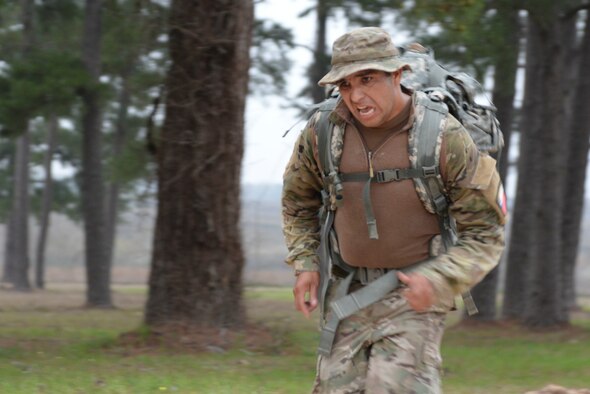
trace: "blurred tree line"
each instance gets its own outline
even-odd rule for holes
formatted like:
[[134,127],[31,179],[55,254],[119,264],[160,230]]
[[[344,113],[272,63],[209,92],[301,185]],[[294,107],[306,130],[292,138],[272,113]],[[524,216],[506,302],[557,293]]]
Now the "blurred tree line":
[[[288,53],[296,44],[292,32],[273,22],[253,18],[253,1],[221,0],[194,1],[108,0],[30,0],[0,1],[0,167],[1,219],[8,226],[2,279],[18,289],[28,289],[31,264],[28,255],[28,218],[33,214],[41,228],[34,265],[35,287],[44,287],[44,251],[51,212],[60,212],[84,223],[88,306],[111,307],[110,276],[117,218],[126,205],[156,192],[158,203],[146,319],[149,324],[186,322],[199,325],[240,326],[245,316],[241,306],[243,256],[239,230],[240,165],[243,152],[244,104],[247,93],[283,94],[290,62]],[[511,236],[507,251],[502,310],[496,310],[500,271],[494,271],[472,291],[481,313],[467,319],[487,321],[500,317],[517,320],[530,327],[563,325],[569,323],[569,311],[575,307],[574,279],[590,134],[590,30],[588,1],[428,0],[317,0],[299,16],[315,15],[316,33],[312,48],[313,60],[308,69],[309,83],[292,102],[302,107],[323,100],[324,92],[315,83],[329,68],[330,55],[326,36],[333,21],[345,19],[349,26],[380,25],[390,31],[407,31],[412,39],[434,48],[437,59],[452,69],[466,71],[490,86],[490,97],[496,105],[507,145],[500,160],[500,174],[506,180],[509,152],[518,148],[518,182],[516,198],[510,219]],[[525,78],[523,102],[515,100],[517,75]],[[52,162],[70,169],[68,176],[53,176]]]

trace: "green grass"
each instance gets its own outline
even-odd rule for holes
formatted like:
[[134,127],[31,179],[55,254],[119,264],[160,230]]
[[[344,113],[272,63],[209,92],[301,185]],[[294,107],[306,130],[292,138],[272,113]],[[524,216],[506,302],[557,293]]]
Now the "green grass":
[[[280,288],[248,288],[245,298],[251,320],[265,325],[272,330],[272,341],[258,348],[247,348],[245,338],[226,352],[182,353],[163,348],[159,351],[132,350],[118,345],[119,334],[141,327],[145,291],[136,287],[131,289],[117,289],[117,293],[125,299],[125,306],[114,310],[87,310],[74,307],[59,307],[57,300],[47,305],[37,299],[65,296],[58,290],[20,297],[37,297],[36,307],[24,307],[25,303],[12,305],[13,298],[5,300],[7,292],[0,293],[0,393],[64,393],[203,393],[208,394],[261,393],[296,394],[309,392],[314,375],[316,346],[318,335],[315,321],[303,319],[293,311],[291,290]],[[541,388],[550,383],[577,388],[590,388],[590,322],[581,317],[576,323],[580,329],[566,333],[530,333],[514,327],[476,328],[453,327],[448,330],[443,345],[444,369],[444,388],[446,394],[519,393]]]
[[538,389],[552,383],[575,388],[590,388],[590,337],[588,332],[562,335],[556,333],[538,334],[533,335],[517,329],[480,329],[470,333],[468,328],[448,330],[443,346],[443,355],[445,359],[445,386],[450,393],[520,393],[534,389]]

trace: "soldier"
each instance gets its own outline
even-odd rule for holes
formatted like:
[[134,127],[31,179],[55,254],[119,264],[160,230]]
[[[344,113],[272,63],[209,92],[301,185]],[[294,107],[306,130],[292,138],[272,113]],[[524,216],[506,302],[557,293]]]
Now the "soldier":
[[[338,38],[333,45],[332,68],[318,83],[322,86],[336,86],[341,96],[329,117],[334,132],[329,147],[334,166],[330,172],[322,168],[317,136],[321,113],[314,114],[300,135],[284,174],[283,197],[283,229],[289,253],[285,261],[295,269],[294,301],[296,309],[307,317],[319,306],[326,305],[320,318],[324,328],[313,393],[440,393],[440,347],[446,313],[454,306],[454,297],[467,291],[484,277],[497,263],[503,249],[503,227],[505,219],[502,187],[492,157],[478,151],[471,137],[458,121],[447,113],[440,119],[439,164],[435,175],[440,181],[458,237],[453,247],[441,248],[441,221],[423,199],[424,190],[409,176],[381,182],[375,174],[412,173],[410,169],[425,112],[423,93],[411,90],[400,83],[402,72],[410,67],[402,61],[388,33],[380,28],[359,28]],[[320,232],[325,232],[332,263],[320,279]],[[359,294],[354,308],[347,313],[335,309],[338,301],[349,293]],[[377,282],[391,286],[373,302],[366,301],[379,292]],[[333,223],[323,223],[322,208],[334,214]],[[318,297],[321,281],[328,283],[325,295]],[[335,320],[334,335],[325,327]],[[341,190],[336,187],[334,179],[342,179]],[[369,297],[360,296],[364,288]]]

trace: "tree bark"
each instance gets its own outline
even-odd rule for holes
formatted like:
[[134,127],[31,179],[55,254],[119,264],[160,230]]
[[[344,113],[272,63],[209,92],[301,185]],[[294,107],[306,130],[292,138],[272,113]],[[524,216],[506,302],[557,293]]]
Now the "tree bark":
[[[105,220],[104,185],[102,163],[102,140],[101,127],[102,119],[100,98],[98,89],[86,89],[82,95],[84,110],[82,122],[83,135],[82,150],[82,204],[85,234],[85,256],[87,291],[87,305],[91,307],[112,307],[112,302],[110,286],[110,267],[106,261],[105,240]],[[92,80],[98,85],[99,81],[101,64],[101,18],[102,0],[86,0],[83,43],[82,53],[85,66]]]
[[[6,222],[6,232],[4,248],[4,260],[2,278],[0,282],[10,284],[12,281],[14,270],[14,261],[12,257],[14,254],[14,215],[12,210],[8,210]],[[16,159],[15,154],[9,156],[9,164],[7,173],[11,173],[13,178],[15,169],[14,168]],[[14,192],[14,188],[13,186],[9,193],[12,202],[12,196]],[[8,183],[12,185],[12,180]],[[16,150],[16,141],[15,143],[15,152]]]
[[42,196],[40,222],[40,227],[37,245],[35,272],[35,283],[36,287],[41,289],[45,288],[45,255],[46,243],[50,222],[50,216],[53,197],[53,185],[52,160],[56,145],[58,125],[58,120],[56,115],[52,114],[49,119],[48,124],[47,141],[46,139],[47,148],[44,160],[44,164],[45,178]]
[[[106,261],[111,268],[113,264],[116,237],[120,189],[120,183],[115,179],[111,179],[107,188],[106,221]],[[122,79],[122,84],[118,102],[119,106],[113,144],[113,151],[112,155],[114,159],[119,158],[125,147],[127,130],[127,114],[129,107],[131,96],[128,80],[128,76],[124,75]]]
[[[505,145],[499,159],[499,171],[502,180],[505,184],[507,171],[514,111],[515,84],[519,51],[520,33],[518,11],[510,1],[503,1],[498,3],[499,32],[505,37],[504,41],[510,45],[505,45],[495,58],[495,70],[493,95],[492,99],[497,109],[497,114],[504,137]],[[499,267],[496,267],[477,285],[473,289],[471,293],[479,311],[476,315],[464,316],[470,320],[483,321],[491,321],[495,319],[497,314],[496,298],[499,278]]]
[[542,178],[538,164],[540,160],[535,145],[536,141],[535,130],[539,128],[540,85],[535,82],[539,80],[543,60],[542,56],[540,40],[531,27],[531,22],[527,19],[526,50],[526,76],[522,114],[520,124],[520,149],[518,165],[518,176],[516,196],[512,219],[511,235],[508,248],[503,308],[502,313],[505,318],[518,320],[522,318],[525,308],[525,298],[528,273],[533,262],[537,260],[537,255],[533,245],[535,227],[534,214],[535,208],[538,203],[537,194],[541,191],[537,186]]
[[326,52],[326,32],[329,7],[326,0],[317,0],[316,9],[316,29],[313,61],[309,69],[309,75],[310,79],[309,83],[311,96],[314,103],[322,102],[326,97],[326,93],[325,89],[316,83],[327,73],[329,67],[330,61],[328,54]]
[[514,105],[516,76],[518,69],[518,59],[521,48],[521,27],[519,22],[518,9],[513,5],[512,1],[504,1],[500,3],[501,7],[498,11],[502,13],[502,34],[505,38],[505,42],[510,42],[513,44],[504,46],[495,59],[495,70],[493,96],[493,101],[497,109],[497,114],[503,134],[505,144],[499,162],[499,171],[502,181],[506,183],[508,168],[508,158],[511,146],[512,134],[514,123]]
[[576,309],[575,274],[575,268],[578,251],[584,204],[584,188],[586,176],[590,134],[590,111],[588,111],[588,103],[590,103],[590,58],[590,14],[586,12],[586,21],[583,38],[579,46],[577,60],[577,67],[572,87],[572,95],[568,139],[567,169],[564,175],[564,183],[563,192],[565,209],[561,228],[562,242],[562,255],[564,302],[570,309]]
[[[30,150],[29,123],[27,118],[17,120],[16,130],[22,130],[22,134],[16,139],[16,145],[14,163],[12,205],[7,224],[7,229],[5,257],[3,280],[12,284],[16,290],[30,290],[28,275],[29,266],[28,237],[29,195],[29,164]],[[32,0],[20,0],[20,20],[22,24],[21,56],[29,54],[34,45],[34,31],[33,24],[34,4]]]
[[6,227],[5,247],[4,252],[4,258],[3,273],[1,282],[10,284],[13,280],[14,274],[14,260],[12,256],[14,256],[14,214],[10,211],[7,216]]
[[11,215],[11,225],[8,235],[13,240],[8,242],[12,244],[12,255],[8,257],[12,268],[10,275],[10,281],[16,290],[30,290],[30,284],[28,276],[30,263],[28,247],[29,235],[28,227],[29,207],[29,178],[30,144],[28,125],[24,128],[23,134],[16,140],[16,151],[13,183],[14,187]]
[[[519,189],[527,189],[535,192],[530,199],[522,200],[520,208],[526,218],[528,236],[524,244],[516,244],[520,240],[513,235],[510,249],[526,246],[529,252],[526,270],[508,279],[525,281],[517,285],[524,288],[524,309],[518,317],[527,327],[553,327],[568,323],[569,319],[562,302],[561,238],[558,230],[561,223],[563,210],[562,179],[566,170],[563,158],[566,153],[563,132],[566,91],[562,82],[567,58],[563,43],[564,34],[567,30],[566,23],[559,18],[560,13],[559,4],[549,2],[546,7],[532,7],[529,11],[529,44],[536,50],[527,52],[527,88],[532,90],[527,92],[525,105],[528,109],[523,126],[523,148],[532,153],[521,157],[523,171],[519,171]],[[518,190],[517,199],[522,197],[522,191]],[[520,222],[515,212],[514,223]],[[551,54],[550,60],[546,54]]]
[[535,245],[538,251],[538,260],[531,267],[531,282],[527,297],[527,305],[524,316],[524,324],[530,327],[550,327],[567,323],[569,319],[563,308],[561,270],[561,237],[556,228],[561,222],[563,210],[562,178],[566,169],[563,162],[566,153],[563,142],[562,129],[565,120],[564,113],[565,92],[563,90],[564,61],[566,57],[563,51],[563,22],[553,17],[560,14],[556,8],[549,16],[541,15],[531,18],[531,24],[541,40],[541,54],[551,54],[555,61],[544,61],[541,78],[535,82],[542,85],[542,106],[543,112],[538,115],[544,124],[536,130],[539,151],[542,161],[538,163],[543,170],[543,178],[539,184],[538,203],[535,208],[537,236]]
[[175,324],[221,327],[241,326],[245,314],[242,303],[242,273],[244,261],[239,228],[240,206],[240,168],[243,150],[245,97],[247,93],[250,42],[253,19],[253,3],[249,0],[173,0],[170,9],[170,22],[169,45],[171,64],[167,79],[166,115],[157,152],[158,174],[158,206],[149,283],[149,295],[144,319],[148,325]]

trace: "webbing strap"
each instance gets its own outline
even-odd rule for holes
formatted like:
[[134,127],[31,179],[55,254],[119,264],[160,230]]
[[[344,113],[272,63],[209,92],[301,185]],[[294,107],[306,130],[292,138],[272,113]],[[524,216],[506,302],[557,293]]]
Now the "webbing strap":
[[364,186],[363,191],[363,202],[368,230],[369,238],[375,240],[379,238],[377,229],[376,220],[372,206],[371,199],[371,184],[373,178],[369,177]]
[[[417,150],[419,153],[417,161],[417,167],[437,165],[436,160],[436,146],[440,129],[440,123],[447,113],[447,108],[440,104],[429,99],[420,101],[426,108],[421,127],[421,132],[418,142]],[[437,177],[429,178],[423,180],[425,187],[437,214],[442,240],[445,250],[449,250],[455,243],[454,232],[448,210],[448,203],[446,198],[441,189],[441,186]],[[477,308],[470,292],[462,294],[465,307],[470,316],[478,312]]]
[[364,181],[365,183],[363,190],[363,203],[368,231],[369,238],[375,240],[379,238],[376,220],[371,200],[371,183],[384,183],[394,181],[398,181],[406,179],[435,177],[440,174],[440,170],[438,166],[430,167],[379,170],[373,173],[357,173],[339,174],[341,182],[357,182]]
[[333,313],[341,320],[350,316],[362,309],[380,300],[393,290],[398,287],[399,283],[396,270],[392,270],[369,284],[354,292],[337,299],[330,303]]
[[[377,183],[389,183],[387,182],[406,180],[416,178],[422,178],[435,177],[440,174],[440,170],[439,166],[434,166],[432,167],[412,168],[390,169],[375,171],[375,175],[372,179],[372,182]],[[365,182],[370,178],[370,174],[367,172],[359,172],[355,173],[341,173],[340,178],[342,182]]]
[[329,120],[329,116],[331,112],[335,107],[337,102],[337,98],[332,98],[322,102],[318,109],[320,115],[315,127],[318,138],[318,148],[320,163],[322,167],[322,172],[329,175],[331,162],[331,153],[330,144],[332,133],[332,126]]
[[335,291],[334,300],[330,304],[332,311],[330,319],[322,328],[318,350],[319,354],[326,356],[331,354],[332,347],[338,326],[340,321],[373,304],[381,300],[389,293],[397,288],[400,284],[397,274],[398,271],[409,273],[420,267],[420,262],[409,267],[399,270],[392,270],[366,285],[353,293],[347,294],[351,282],[356,276],[356,270],[349,273],[346,278],[341,281]]
[[[417,149],[418,154],[417,163],[417,167],[423,166],[428,167],[437,166],[436,147],[440,130],[440,126],[441,122],[447,113],[446,107],[442,104],[427,99],[421,101],[425,107],[425,111],[421,126]],[[448,202],[442,192],[438,177],[433,177],[422,180],[439,219],[439,226],[443,243],[446,249],[450,248],[454,242],[450,220],[448,213]]]
[[334,218],[334,211],[328,210],[326,214],[326,219],[323,225],[320,235],[320,245],[318,250],[318,254],[320,262],[320,284],[318,294],[320,305],[320,316],[324,316],[325,310],[325,302],[327,290],[331,281],[330,268],[330,259],[331,251],[329,237],[330,230],[331,230]]
[[[330,356],[337,328],[341,319],[335,314],[332,315],[326,324],[322,328],[318,350],[319,355]],[[354,272],[352,272],[344,279],[339,284],[335,291],[335,296],[337,300],[345,296],[348,292],[351,283],[354,276]]]

